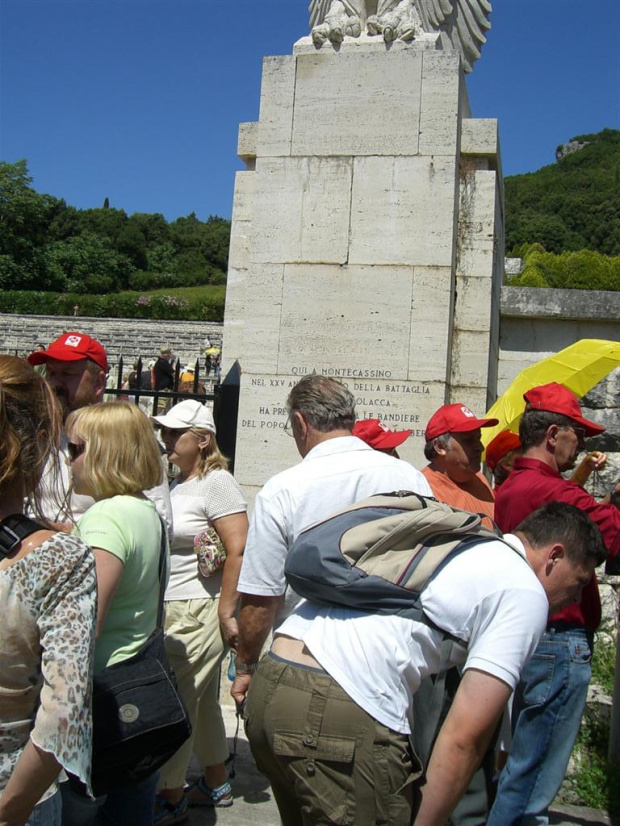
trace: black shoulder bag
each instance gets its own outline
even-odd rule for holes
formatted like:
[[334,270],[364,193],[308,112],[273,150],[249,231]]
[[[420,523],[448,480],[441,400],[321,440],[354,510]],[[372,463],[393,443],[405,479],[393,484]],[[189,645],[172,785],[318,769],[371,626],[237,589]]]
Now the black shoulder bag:
[[46,530],[45,526],[38,523],[21,514],[14,514],[7,517],[0,522],[0,560],[9,557],[21,541],[33,533],[40,530]]
[[[164,646],[163,617],[163,601],[165,585],[166,529],[162,522],[162,540],[159,564],[159,602],[156,628],[135,655],[120,662],[106,667],[94,677],[93,692],[93,747],[91,781],[93,792],[97,797],[114,790],[132,786],[149,776],[164,764],[190,736],[191,726],[186,708],[178,692],[175,675],[169,663]],[[84,785],[76,778],[71,776],[70,781],[74,790],[84,793]]]

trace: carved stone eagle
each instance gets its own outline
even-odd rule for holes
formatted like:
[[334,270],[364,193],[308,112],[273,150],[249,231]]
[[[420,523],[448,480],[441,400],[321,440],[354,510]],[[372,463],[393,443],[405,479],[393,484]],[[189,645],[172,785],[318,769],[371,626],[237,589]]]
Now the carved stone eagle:
[[340,43],[346,37],[359,37],[364,30],[371,35],[382,34],[386,42],[398,39],[409,41],[423,34],[439,32],[444,46],[460,51],[465,72],[471,71],[474,63],[480,56],[482,46],[486,41],[485,34],[490,28],[489,18],[492,8],[490,0],[310,0],[310,25],[315,45],[321,45],[328,39],[334,43]]

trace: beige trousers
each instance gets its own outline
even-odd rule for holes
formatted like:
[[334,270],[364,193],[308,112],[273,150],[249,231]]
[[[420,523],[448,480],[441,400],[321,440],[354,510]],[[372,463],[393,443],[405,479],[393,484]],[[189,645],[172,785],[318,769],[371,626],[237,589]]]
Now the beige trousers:
[[192,754],[196,755],[202,767],[222,763],[228,758],[228,747],[219,699],[220,668],[225,652],[218,621],[218,598],[203,598],[182,601],[169,601],[165,603],[165,641],[167,654],[176,675],[180,693],[186,705],[192,726],[192,735],[173,757],[160,770],[159,789],[178,788],[185,786],[185,778]]

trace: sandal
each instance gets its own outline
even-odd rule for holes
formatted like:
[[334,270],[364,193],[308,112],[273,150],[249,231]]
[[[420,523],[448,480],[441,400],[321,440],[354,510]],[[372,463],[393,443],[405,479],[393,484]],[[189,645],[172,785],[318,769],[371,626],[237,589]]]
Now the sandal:
[[233,805],[233,797],[230,783],[226,781],[221,785],[215,788],[211,788],[207,786],[203,777],[201,777],[190,785],[187,791],[187,799],[190,807],[203,806],[221,808],[228,807]]
[[153,820],[154,826],[169,826],[169,824],[175,824],[183,822],[189,817],[189,805],[187,797],[184,795],[179,802],[175,804],[160,795],[156,795]]

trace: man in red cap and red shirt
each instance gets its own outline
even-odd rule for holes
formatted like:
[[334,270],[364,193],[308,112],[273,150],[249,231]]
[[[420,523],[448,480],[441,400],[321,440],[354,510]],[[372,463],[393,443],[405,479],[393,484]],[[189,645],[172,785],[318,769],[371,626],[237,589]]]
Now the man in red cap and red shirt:
[[493,518],[494,514],[493,494],[486,480],[480,472],[482,453],[484,449],[481,440],[481,428],[498,424],[498,419],[479,419],[467,406],[457,403],[443,406],[434,413],[427,425],[425,435],[426,441],[424,452],[430,464],[422,470],[430,485],[436,499],[453,507],[476,513],[483,513]]
[[[572,605],[550,618],[548,628],[535,653],[523,671],[513,706],[513,742],[507,764],[500,778],[498,793],[487,822],[488,826],[548,823],[547,810],[560,788],[581,721],[590,678],[593,635],[601,620],[601,607],[596,579],[592,578],[583,591],[581,603]],[[584,510],[600,529],[612,564],[618,560],[620,549],[620,519],[618,486],[599,503],[577,484],[562,478],[561,473],[573,469],[579,452],[585,448],[585,438],[603,432],[604,428],[582,416],[577,397],[560,384],[551,383],[531,389],[524,396],[526,404],[519,431],[524,456],[515,459],[513,471],[497,492],[495,513],[498,525],[505,532],[510,532],[532,512],[551,500],[565,502]]]

